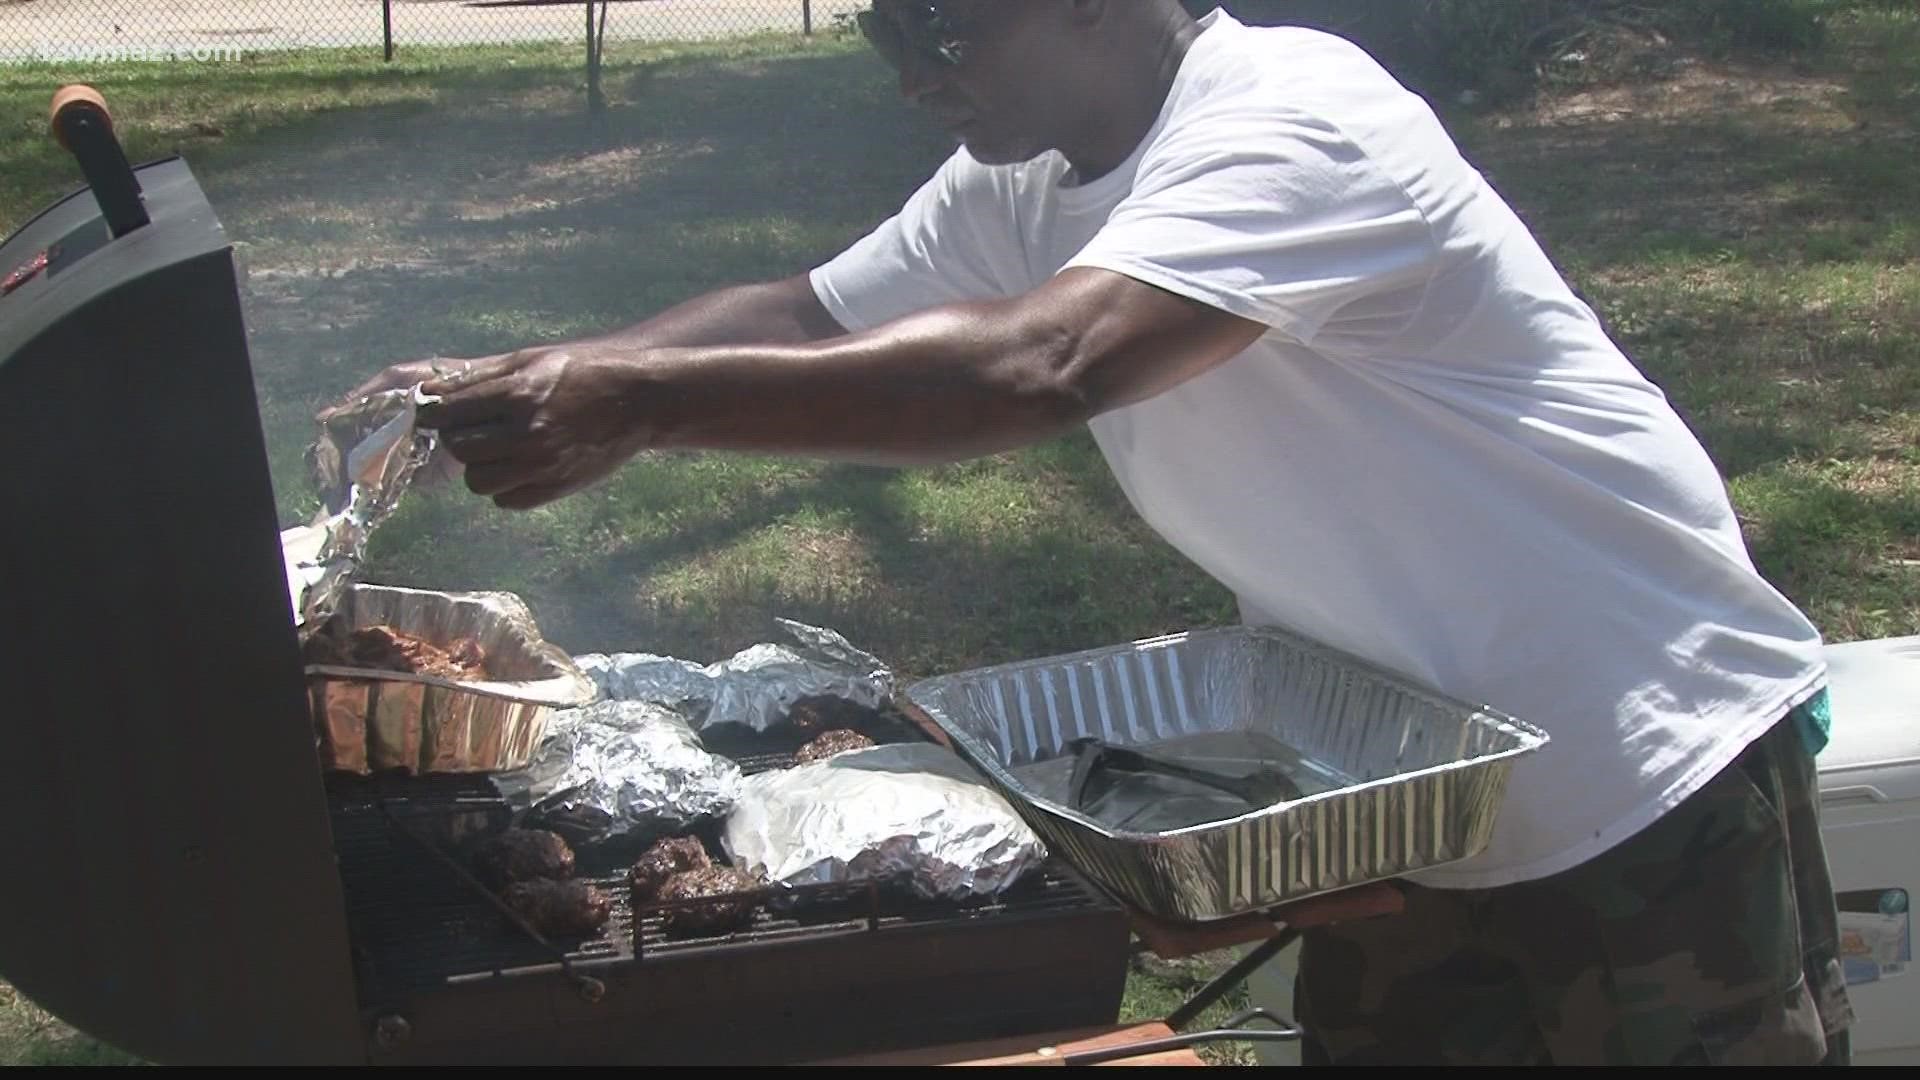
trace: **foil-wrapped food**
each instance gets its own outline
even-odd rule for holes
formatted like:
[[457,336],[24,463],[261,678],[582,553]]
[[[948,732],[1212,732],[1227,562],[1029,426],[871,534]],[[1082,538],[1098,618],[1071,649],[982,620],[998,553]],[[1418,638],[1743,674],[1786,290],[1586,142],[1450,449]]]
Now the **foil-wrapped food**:
[[322,505],[309,524],[282,532],[283,553],[294,620],[303,640],[328,622],[347,587],[359,571],[372,531],[395,511],[416,474],[432,459],[438,441],[436,432],[417,426],[417,409],[433,400],[416,387],[376,394],[323,415],[317,441],[308,448],[306,461]]
[[723,839],[730,862],[753,877],[792,886],[880,880],[924,899],[963,902],[996,896],[1043,862],[1047,854],[1040,840],[1009,805],[952,752],[935,744],[909,743],[848,750],[816,762],[746,778],[725,824]]
[[708,752],[686,718],[671,709],[648,701],[604,701],[553,715],[548,734],[525,769],[497,779],[497,786],[531,819],[585,844],[678,830],[727,812],[736,799],[742,773],[732,761]]
[[843,726],[848,710],[876,710],[891,698],[894,676],[880,660],[856,647],[834,631],[784,619],[777,622],[793,639],[793,644],[759,643],[721,662],[708,665],[647,653],[589,654],[574,659],[609,698],[652,702],[683,712],[697,731],[724,725],[740,725],[755,732],[767,732],[787,724],[823,730],[828,726]]

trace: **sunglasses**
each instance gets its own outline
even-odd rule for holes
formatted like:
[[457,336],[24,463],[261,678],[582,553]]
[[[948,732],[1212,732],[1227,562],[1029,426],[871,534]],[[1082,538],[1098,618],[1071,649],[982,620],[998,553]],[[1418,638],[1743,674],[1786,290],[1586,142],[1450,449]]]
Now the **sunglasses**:
[[963,62],[968,46],[967,36],[975,17],[953,10],[951,5],[932,0],[875,0],[871,9],[856,14],[856,23],[867,40],[889,65],[900,71],[915,62],[953,68]]

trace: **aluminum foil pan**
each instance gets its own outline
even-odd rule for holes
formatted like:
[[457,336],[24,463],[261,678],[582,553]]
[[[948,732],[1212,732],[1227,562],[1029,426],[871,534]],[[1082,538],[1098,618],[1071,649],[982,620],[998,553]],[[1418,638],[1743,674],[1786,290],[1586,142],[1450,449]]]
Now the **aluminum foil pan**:
[[318,730],[319,752],[325,769],[365,774],[396,769],[415,774],[495,772],[523,768],[541,741],[553,711],[592,703],[598,689],[562,649],[544,642],[525,603],[508,593],[451,593],[353,583],[340,596],[328,633],[384,625],[443,646],[460,639],[476,640],[487,659],[489,680],[468,681],[316,663],[306,667],[311,708]]
[[437,444],[436,432],[416,426],[418,407],[432,400],[415,388],[376,394],[325,415],[318,440],[307,450],[307,464],[323,505],[310,523],[281,533],[293,618],[303,641],[311,637],[330,617],[361,564],[372,531],[394,512],[413,478],[432,458]]
[[[1470,858],[1486,849],[1515,760],[1547,745],[1547,735],[1508,715],[1438,696],[1363,661],[1279,630],[1243,628],[1195,632],[926,680],[907,689],[907,703],[1004,793],[1051,849],[1134,907],[1163,919],[1197,922],[1223,918]],[[1213,789],[1154,774],[1121,777],[1095,802],[1069,800],[1074,746],[1089,738],[1216,774],[1278,773],[1297,794],[1257,808]]]
[[732,808],[743,777],[734,762],[708,752],[683,716],[656,703],[639,701],[606,701],[553,714],[546,737],[527,769],[495,781],[512,805],[527,812],[529,823],[556,830],[579,845],[686,829],[705,819],[720,817]]
[[893,675],[879,659],[855,647],[835,631],[780,618],[777,622],[795,640],[793,644],[757,643],[726,660],[704,666],[685,660],[642,653],[584,655],[576,660],[611,699],[651,701],[681,711],[698,730],[732,724],[763,733],[785,723],[794,706],[803,701],[824,699],[876,710],[893,697]]
[[962,902],[994,896],[1046,859],[1045,846],[1014,809],[951,751],[938,745],[918,742],[851,751],[819,762],[747,777],[722,835],[726,852],[737,868],[760,879],[793,886],[881,879],[926,899]]

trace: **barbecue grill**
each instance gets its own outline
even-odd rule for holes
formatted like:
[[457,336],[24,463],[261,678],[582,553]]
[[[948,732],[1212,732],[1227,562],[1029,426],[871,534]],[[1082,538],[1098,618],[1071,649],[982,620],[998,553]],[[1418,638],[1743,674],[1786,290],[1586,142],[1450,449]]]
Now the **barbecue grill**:
[[[0,472],[0,569],[14,628],[0,656],[10,777],[0,790],[9,881],[0,894],[0,974],[57,1016],[95,1037],[156,1062],[449,1063],[788,1062],[1111,1024],[1117,1018],[1128,956],[1128,915],[1066,866],[1054,861],[993,902],[969,907],[908,902],[871,887],[821,887],[763,905],[750,928],[709,938],[668,935],[659,912],[629,902],[617,862],[581,866],[618,901],[607,928],[587,943],[549,944],[508,918],[456,857],[463,841],[506,824],[511,808],[488,776],[335,775],[321,768],[279,546],[275,507],[231,248],[189,165],[176,157],[131,168],[96,95],[62,92],[54,126],[88,181],[0,244],[0,439],[8,463]],[[719,749],[752,770],[790,765],[792,747],[747,743]],[[926,737],[905,723],[879,734],[890,739]]]

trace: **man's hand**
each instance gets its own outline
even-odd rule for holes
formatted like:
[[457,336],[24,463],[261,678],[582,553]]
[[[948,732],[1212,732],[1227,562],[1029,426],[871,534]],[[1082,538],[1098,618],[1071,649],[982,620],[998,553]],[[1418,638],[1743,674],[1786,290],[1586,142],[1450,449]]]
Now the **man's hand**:
[[333,413],[373,395],[417,385],[438,379],[462,376],[486,361],[478,359],[460,359],[435,357],[397,363],[370,378],[319,412],[315,418],[323,422]]
[[634,401],[636,365],[600,356],[590,347],[533,348],[481,363],[457,377],[427,380],[423,390],[444,400],[420,409],[419,424],[439,431],[444,448],[466,467],[466,486],[505,509],[531,509],[572,494],[608,476],[649,443],[649,432]]

